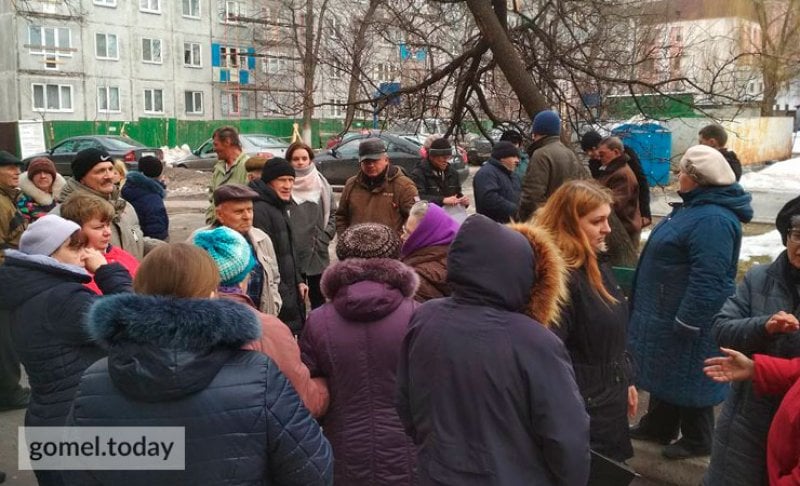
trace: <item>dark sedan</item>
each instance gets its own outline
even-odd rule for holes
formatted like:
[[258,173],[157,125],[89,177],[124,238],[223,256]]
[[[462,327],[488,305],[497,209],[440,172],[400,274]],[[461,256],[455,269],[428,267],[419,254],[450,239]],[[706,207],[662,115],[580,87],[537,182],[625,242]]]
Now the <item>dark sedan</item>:
[[157,148],[150,148],[139,142],[130,138],[121,136],[90,135],[71,137],[63,140],[46,152],[34,155],[23,160],[24,166],[27,167],[31,160],[40,157],[47,157],[55,163],[57,172],[65,176],[72,176],[71,163],[77,153],[84,149],[91,148],[103,149],[109,153],[113,159],[118,159],[124,162],[128,170],[138,170],[138,160],[144,156],[154,156],[163,161],[163,152]]
[[[349,177],[356,175],[359,169],[358,148],[361,141],[366,138],[375,137],[382,139],[387,148],[388,157],[391,163],[401,167],[408,176],[415,166],[421,161],[420,144],[397,135],[384,132],[344,137],[344,141],[338,144],[331,149],[318,155],[314,159],[318,169],[326,178],[332,186],[343,187]],[[469,171],[461,157],[456,154],[448,161],[457,170],[461,183],[467,178]]]

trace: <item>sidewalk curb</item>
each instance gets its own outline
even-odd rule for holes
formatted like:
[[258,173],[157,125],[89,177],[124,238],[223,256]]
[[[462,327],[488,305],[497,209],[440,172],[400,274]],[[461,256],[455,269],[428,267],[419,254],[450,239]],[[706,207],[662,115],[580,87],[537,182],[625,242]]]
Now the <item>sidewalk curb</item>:
[[675,461],[666,459],[661,455],[661,451],[664,446],[649,442],[636,440],[632,440],[634,451],[634,457],[628,460],[628,464],[640,475],[649,480],[656,481],[660,484],[676,486],[696,486],[700,485],[710,460],[709,456]]

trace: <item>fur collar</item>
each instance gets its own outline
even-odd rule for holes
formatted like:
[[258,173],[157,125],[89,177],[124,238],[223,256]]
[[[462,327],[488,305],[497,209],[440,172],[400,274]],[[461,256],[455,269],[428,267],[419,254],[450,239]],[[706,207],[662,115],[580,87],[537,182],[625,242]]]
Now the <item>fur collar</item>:
[[324,273],[321,280],[321,289],[324,296],[329,300],[333,300],[340,289],[361,281],[372,281],[387,284],[401,291],[404,297],[409,298],[414,296],[419,285],[419,277],[413,269],[397,260],[383,258],[367,259],[351,258],[337,263],[329,267]]
[[6,249],[5,256],[9,259],[8,264],[13,262],[19,266],[30,268],[35,268],[42,269],[51,273],[67,275],[71,276],[82,283],[87,283],[91,281],[91,277],[87,271],[82,267],[74,265],[63,263],[49,256],[41,255],[30,255],[14,249]]
[[20,175],[20,188],[24,194],[33,199],[38,205],[45,206],[51,205],[58,196],[66,184],[66,180],[60,174],[56,174],[52,187],[52,195],[36,187],[33,182],[28,177],[28,173],[26,172]]
[[557,326],[562,308],[568,300],[568,270],[557,246],[550,235],[545,231],[527,224],[519,223],[507,225],[512,229],[520,233],[528,240],[535,254],[535,280],[525,313],[530,317],[548,327]]
[[102,346],[107,348],[125,342],[144,344],[184,351],[202,351],[217,347],[238,348],[260,337],[261,327],[255,313],[244,305],[232,301],[219,299],[187,299],[170,297],[128,294],[103,297],[91,308],[88,321],[90,335]]

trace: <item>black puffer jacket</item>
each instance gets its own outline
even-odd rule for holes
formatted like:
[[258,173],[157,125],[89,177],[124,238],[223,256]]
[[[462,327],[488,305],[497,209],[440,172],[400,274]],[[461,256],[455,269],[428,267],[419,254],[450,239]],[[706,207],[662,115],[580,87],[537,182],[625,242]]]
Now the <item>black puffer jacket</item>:
[[121,191],[121,196],[133,206],[138,217],[144,236],[167,241],[169,234],[169,221],[164,202],[166,192],[165,187],[161,181],[150,178],[139,172],[130,172],[127,176],[126,181]]
[[[800,333],[772,335],[767,334],[765,328],[766,321],[775,313],[782,310],[800,316],[800,298],[796,286],[799,273],[790,264],[784,251],[773,264],[757,266],[751,269],[715,318],[712,331],[718,345],[735,349],[751,356],[756,353],[785,358],[800,356]],[[782,397],[755,395],[750,380],[733,384],[717,422],[713,441],[711,462],[704,479],[704,484],[710,486],[755,486],[767,484],[766,461],[766,443],[768,430]]]
[[[102,298],[85,286],[92,278],[77,267],[62,264],[50,257],[29,255],[13,250],[7,250],[5,263],[0,269],[0,306],[10,312],[14,346],[28,375],[32,393],[25,420],[26,426],[63,426],[82,372],[93,363],[105,355],[105,351],[94,344],[85,327],[85,318],[92,303]],[[118,262],[99,267],[94,279],[104,294],[131,292],[131,276]]]
[[91,335],[108,350],[108,358],[97,362],[84,373],[68,421],[69,426],[185,426],[185,471],[90,471],[66,475],[68,484],[149,485],[319,485],[332,484],[332,462],[330,446],[295,391],[271,359],[261,353],[239,349],[259,336],[261,327],[255,314],[245,306],[233,301],[129,295],[111,297],[93,307],[89,318]]
[[290,203],[280,199],[272,188],[259,179],[250,182],[250,187],[259,193],[260,198],[254,201],[253,222],[254,227],[264,231],[272,241],[278,263],[280,275],[279,292],[283,302],[278,318],[289,326],[294,334],[299,334],[305,323],[305,305],[300,297],[298,286],[303,280],[296,255],[291,227],[287,209]]
[[417,188],[420,199],[429,201],[443,207],[443,198],[461,194],[461,187],[458,172],[448,164],[445,171],[436,171],[431,165],[428,159],[422,159],[413,169],[410,176]]

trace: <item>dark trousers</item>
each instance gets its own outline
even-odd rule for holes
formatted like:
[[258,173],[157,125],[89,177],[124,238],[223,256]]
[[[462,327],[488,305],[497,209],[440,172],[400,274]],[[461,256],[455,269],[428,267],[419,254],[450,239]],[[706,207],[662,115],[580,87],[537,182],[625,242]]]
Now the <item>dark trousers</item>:
[[0,403],[11,400],[14,394],[21,388],[19,383],[21,375],[20,363],[14,348],[11,336],[11,324],[8,312],[4,310],[0,310]]
[[699,408],[678,406],[656,399],[651,395],[647,412],[640,421],[640,425],[651,434],[665,438],[672,438],[677,436],[679,431],[685,443],[693,447],[711,450],[714,420],[713,406]]
[[325,299],[321,291],[321,280],[322,274],[318,275],[307,275],[307,284],[309,288],[309,299],[311,306],[311,310],[319,307],[325,303]]

